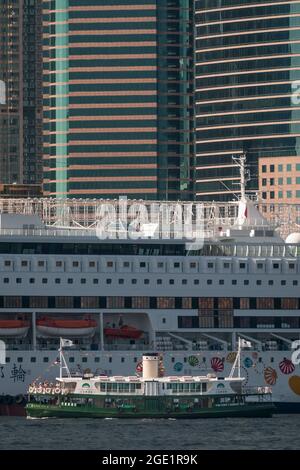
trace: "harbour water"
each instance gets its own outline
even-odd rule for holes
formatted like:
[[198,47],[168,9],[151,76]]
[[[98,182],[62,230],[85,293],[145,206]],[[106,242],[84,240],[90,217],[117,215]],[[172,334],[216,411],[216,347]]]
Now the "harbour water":
[[13,450],[75,450],[195,450],[227,450],[250,449],[293,450],[300,449],[300,415],[277,415],[272,418],[264,419],[221,419],[199,420],[100,420],[82,419],[78,420],[44,419],[33,419],[6,417],[0,417],[0,449]]

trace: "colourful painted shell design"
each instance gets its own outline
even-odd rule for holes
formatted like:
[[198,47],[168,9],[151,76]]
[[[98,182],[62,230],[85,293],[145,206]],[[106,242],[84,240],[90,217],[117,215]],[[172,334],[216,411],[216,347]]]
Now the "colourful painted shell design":
[[226,362],[231,363],[229,364],[233,364],[236,358],[237,353],[235,352],[232,352],[228,353],[228,354],[226,358]]
[[174,367],[174,371],[179,372],[181,372],[183,368],[183,364],[180,362],[176,362],[178,363],[175,363]]
[[247,368],[251,368],[253,366],[253,362],[251,358],[250,357],[246,357],[243,362],[245,367]]
[[195,356],[189,356],[188,361],[189,365],[193,367],[197,366],[199,363],[199,361],[197,357]]
[[280,362],[279,367],[281,372],[286,375],[290,374],[295,371],[295,367],[291,360],[284,358],[283,361]]
[[275,385],[277,380],[278,375],[277,374],[276,370],[271,367],[267,367],[264,371],[264,376],[265,382],[269,385]]
[[224,369],[224,365],[223,360],[217,357],[213,357],[211,360],[211,368],[216,372],[222,372]]

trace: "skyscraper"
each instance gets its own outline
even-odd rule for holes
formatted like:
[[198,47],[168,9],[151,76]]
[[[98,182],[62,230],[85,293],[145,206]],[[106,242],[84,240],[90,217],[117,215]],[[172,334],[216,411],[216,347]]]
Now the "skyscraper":
[[0,105],[0,183],[39,184],[42,179],[42,59],[41,30],[42,23],[41,10],[41,0],[2,0],[0,7],[0,81],[5,82],[5,99]]
[[62,197],[99,197],[108,198],[126,195],[131,198],[160,199],[191,199],[193,194],[194,148],[194,56],[193,39],[194,9],[192,0],[44,0],[44,140],[44,189],[46,195]]
[[[268,166],[266,173],[278,170],[278,165],[286,164],[283,168],[294,168],[295,157],[299,157],[300,147],[300,105],[299,96],[295,96],[295,91],[300,85],[294,82],[300,79],[300,1],[242,0],[196,0],[196,63],[197,165],[196,190],[198,198],[220,200],[232,199],[232,192],[238,192],[238,171],[231,156],[246,152],[252,176],[249,188],[257,189],[259,168],[265,168],[265,158]],[[290,189],[283,187],[275,187],[279,182],[273,178],[268,182],[263,174],[261,177],[268,186],[273,182],[274,190],[268,193],[274,200],[283,196],[286,190],[295,191],[294,180]],[[289,178],[292,174],[287,175],[281,174],[285,185]]]

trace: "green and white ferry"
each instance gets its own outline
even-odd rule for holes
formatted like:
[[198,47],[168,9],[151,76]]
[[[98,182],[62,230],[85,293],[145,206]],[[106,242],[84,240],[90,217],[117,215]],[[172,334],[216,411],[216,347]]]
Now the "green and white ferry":
[[[163,372],[161,356],[156,353],[143,354],[142,376],[95,376],[88,374],[78,377],[71,376],[63,352],[64,340],[61,340],[60,353],[60,375],[55,384],[44,383],[32,384],[29,388],[29,399],[26,408],[27,416],[33,418],[55,417],[60,418],[178,418],[256,417],[271,417],[275,409],[270,387],[247,388],[243,387],[244,378],[240,376],[240,359],[241,341],[230,375],[223,378],[217,377],[213,373],[205,376],[173,376],[163,377]],[[236,368],[238,368],[238,375],[234,377]]]

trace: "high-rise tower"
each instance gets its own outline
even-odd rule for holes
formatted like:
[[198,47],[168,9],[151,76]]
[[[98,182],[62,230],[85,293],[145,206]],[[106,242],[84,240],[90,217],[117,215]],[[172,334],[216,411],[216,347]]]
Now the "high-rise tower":
[[[269,198],[279,200],[295,191],[296,182],[292,172],[296,170],[295,162],[300,152],[300,110],[299,89],[300,71],[300,1],[272,0],[196,0],[196,55],[197,173],[196,193],[199,199],[223,200],[232,199],[232,192],[238,193],[239,171],[231,157],[246,152],[251,172],[250,189],[258,189],[258,177],[269,189]],[[272,177],[272,172],[280,174],[280,179]],[[259,175],[260,168],[265,169],[265,174]],[[270,190],[270,185],[274,186],[274,191]],[[268,173],[270,178],[266,179]]]
[[2,0],[0,6],[0,80],[5,83],[5,99],[0,105],[0,183],[39,184],[42,179],[42,46],[41,42],[42,26],[42,0]]
[[192,0],[44,0],[44,84],[44,189],[46,195],[62,197],[99,197],[108,198],[126,195],[131,198],[160,199],[193,199],[194,139],[194,55],[193,40],[194,9]]

